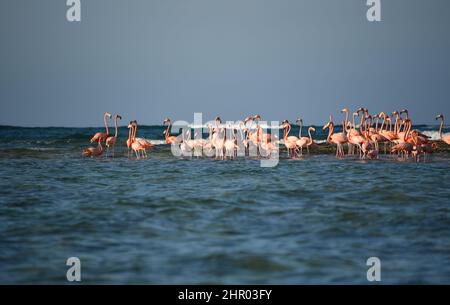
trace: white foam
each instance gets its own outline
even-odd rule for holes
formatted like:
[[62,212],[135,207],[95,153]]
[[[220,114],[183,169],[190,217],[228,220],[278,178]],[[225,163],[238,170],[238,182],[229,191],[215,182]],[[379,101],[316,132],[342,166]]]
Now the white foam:
[[[243,129],[247,128],[252,130],[256,128],[256,124],[251,125],[249,123],[245,126],[241,124],[227,124],[222,123],[222,124],[215,125],[217,124],[211,124],[211,127],[226,128],[230,128],[237,129],[241,128]],[[282,129],[282,126],[273,126],[265,124],[260,124],[259,126],[263,129],[265,130],[270,129]],[[193,129],[199,129],[201,128],[206,130],[209,129],[209,125],[198,125],[190,124],[187,126]]]
[[[440,140],[439,133],[438,131],[420,131],[424,134],[432,138],[430,139],[432,140]],[[450,133],[443,133],[443,137],[444,136],[450,135]]]
[[327,142],[326,138],[325,140],[313,140],[314,143],[318,144],[322,144]]
[[[327,142],[327,140],[317,140],[313,139],[313,142],[316,144],[322,144]],[[279,143],[284,145],[284,141],[283,140],[279,140]]]
[[157,145],[162,145],[166,144],[166,141],[164,140],[155,140],[151,139],[149,140],[152,144]]

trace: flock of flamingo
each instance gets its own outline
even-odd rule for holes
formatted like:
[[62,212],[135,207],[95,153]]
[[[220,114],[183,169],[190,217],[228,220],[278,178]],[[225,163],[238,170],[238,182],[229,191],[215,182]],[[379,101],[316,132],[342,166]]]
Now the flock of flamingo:
[[[235,159],[238,155],[264,157],[271,157],[274,152],[278,154],[280,142],[284,145],[290,158],[297,158],[303,156],[303,148],[309,153],[309,147],[315,143],[311,133],[316,130],[312,127],[308,127],[308,136],[302,136],[303,120],[299,118],[296,122],[299,126],[299,137],[290,135],[292,125],[288,120],[284,120],[279,128],[283,130],[282,142],[275,133],[266,133],[259,123],[261,119],[260,115],[249,116],[237,124],[222,124],[220,117],[216,117],[213,124],[208,124],[209,136],[205,139],[197,133],[191,139],[191,128],[182,129],[181,137],[171,135],[172,121],[167,117],[162,123],[167,127],[164,131],[165,143],[177,148],[181,154],[212,157],[223,160],[228,158]],[[345,158],[344,145],[348,147],[347,155],[359,155],[359,159],[378,159],[380,143],[384,145],[384,153],[390,152],[405,160],[411,157],[418,162],[423,155],[424,161],[437,147],[437,143],[428,136],[413,128],[408,110],[396,111],[389,115],[382,111],[378,114],[370,115],[367,108],[360,108],[353,112],[350,120],[350,110],[346,108],[340,110],[345,116],[342,121],[343,131],[336,133],[332,114],[322,130],[328,129],[327,143],[336,145],[336,158]],[[115,114],[114,119],[115,132],[114,136],[110,134],[107,119],[113,116],[107,112],[103,116],[106,132],[98,132],[91,138],[90,143],[97,142],[97,146],[84,148],[82,152],[83,156],[88,157],[100,156],[104,153],[103,142],[106,147],[106,159],[109,155],[109,150],[112,149],[112,156],[114,157],[115,145],[118,138],[118,120],[122,119],[121,115]],[[128,125],[129,132],[127,141],[128,157],[132,150],[138,159],[147,157],[147,149],[151,149],[154,145],[149,139],[136,137],[138,125],[136,121],[131,121]],[[439,136],[442,141],[450,146],[450,135],[443,135],[444,117],[441,113],[435,117],[440,121]]]
[[[109,128],[107,122],[107,118],[112,118],[112,115],[107,112],[104,115],[104,121],[106,132],[98,132],[91,138],[90,143],[98,142],[98,147],[92,147],[84,148],[82,152],[83,156],[88,157],[101,156],[103,153],[103,148],[102,144],[104,141],[107,148],[106,157],[108,157],[109,149],[111,146],[113,151],[112,155],[114,158],[115,145],[117,141],[118,137],[118,120],[123,118],[119,114],[114,114],[115,132],[114,136],[109,134]],[[148,140],[143,138],[136,138],[137,126],[137,121],[130,121],[128,126],[129,132],[129,136],[126,143],[129,153],[131,148],[136,154],[137,159],[138,158],[147,156],[146,150],[154,146],[155,145]]]
[[[390,116],[383,112],[371,116],[367,108],[360,108],[352,114],[353,122],[349,122],[349,111],[346,107],[340,111],[346,114],[345,119],[342,123],[343,128],[343,132],[339,133],[334,133],[334,126],[331,114],[329,121],[322,129],[329,129],[327,141],[337,146],[336,153],[336,157],[343,157],[345,154],[343,147],[344,143],[348,145],[348,155],[354,154],[354,148],[358,148],[361,159],[373,159],[378,157],[379,151],[379,144],[384,142],[384,150],[386,154],[386,146],[390,144],[390,150],[391,154],[399,154],[402,158],[407,159],[410,155],[418,162],[422,153],[425,158],[437,148],[437,143],[430,140],[430,137],[412,128],[412,123],[407,110],[395,111]],[[441,123],[439,131],[439,136],[445,143],[450,144],[450,136],[443,136],[442,131],[444,124],[444,116],[441,114],[436,116],[436,120],[440,119]],[[360,116],[359,128],[356,129],[355,118]],[[380,127],[379,125],[380,118],[382,122]],[[394,118],[395,120],[394,124],[391,123]],[[404,118],[401,116],[405,114]]]

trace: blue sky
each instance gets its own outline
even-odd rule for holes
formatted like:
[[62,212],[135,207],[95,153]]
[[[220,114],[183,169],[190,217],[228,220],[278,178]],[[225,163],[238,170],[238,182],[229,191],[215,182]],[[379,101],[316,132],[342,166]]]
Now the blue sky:
[[30,1],[20,0],[2,0],[0,4],[0,124],[27,126],[101,126],[104,111],[122,114],[125,120],[135,119],[144,124],[160,124],[166,116],[191,122],[194,112],[202,112],[206,120],[218,115],[224,119],[239,120],[251,113],[260,113],[265,120],[294,119],[300,115],[307,124],[324,124],[330,112],[336,114],[344,107],[354,108],[364,105],[372,112],[387,111],[408,108],[415,123],[434,123],[434,115],[439,112],[450,116],[450,36],[447,31],[450,27],[450,0],[382,0],[382,23],[369,23],[366,18],[367,7],[364,0],[135,0],[81,0],[82,22],[67,23],[65,1],[53,0]]

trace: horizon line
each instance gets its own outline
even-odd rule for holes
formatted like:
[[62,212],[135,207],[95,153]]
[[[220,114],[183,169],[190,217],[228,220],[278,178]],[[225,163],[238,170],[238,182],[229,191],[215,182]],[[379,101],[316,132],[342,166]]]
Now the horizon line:
[[[23,126],[19,125],[1,124],[0,122],[0,128],[8,127],[11,128],[81,128],[105,128],[105,126],[58,126],[54,125],[40,126],[35,126],[37,125],[31,126]],[[167,125],[159,124],[140,124],[137,126],[156,127],[167,127]],[[420,126],[440,126],[440,123],[432,124],[421,123],[415,124],[413,122],[413,125]],[[303,124],[303,126],[324,126],[324,124],[320,123],[322,124]],[[119,125],[118,128],[127,128],[127,125]],[[298,126],[300,125],[293,122],[291,122],[292,127],[293,126]],[[342,126],[342,123],[338,124],[333,125],[335,126]],[[113,129],[116,127],[112,126],[108,126],[108,127]],[[444,127],[446,126],[445,124]]]

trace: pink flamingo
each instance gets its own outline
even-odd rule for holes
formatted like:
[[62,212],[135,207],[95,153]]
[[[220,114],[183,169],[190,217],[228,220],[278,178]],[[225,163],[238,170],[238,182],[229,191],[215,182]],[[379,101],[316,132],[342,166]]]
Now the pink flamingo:
[[99,139],[97,147],[93,147],[85,148],[83,149],[82,154],[85,157],[90,157],[101,156],[103,152],[102,141]]
[[379,148],[379,143],[387,141],[386,140],[386,138],[385,138],[380,134],[378,129],[379,121],[380,116],[378,114],[373,117],[376,119],[375,127],[374,131],[370,132],[370,137],[372,141],[373,141],[375,145],[375,148],[378,152]]
[[304,155],[303,154],[302,151],[304,146],[306,146],[307,152],[309,155],[309,145],[310,147],[313,143],[312,134],[311,136],[311,131],[315,131],[316,130],[312,127],[309,127],[308,129],[308,133],[309,137],[302,137],[301,135],[303,124],[303,120],[301,119],[296,120],[299,122],[300,122],[299,131],[299,138],[296,142],[296,144],[300,149],[300,156]]
[[[360,158],[362,155],[361,146],[365,140],[365,138],[362,133],[362,121],[364,118],[365,114],[366,113],[362,112],[361,117],[360,131],[356,132],[355,126],[354,126],[348,131],[347,140],[349,144],[353,145],[358,147],[360,152]],[[355,112],[353,115],[354,118],[359,113]],[[352,154],[354,153],[352,150]]]
[[209,124],[207,126],[209,129],[209,133],[208,140],[205,140],[205,142],[203,146],[203,151],[207,157],[212,157],[214,154],[214,149],[212,135],[213,131],[213,127]]
[[297,156],[296,151],[297,147],[296,143],[298,139],[296,136],[289,136],[290,130],[291,130],[291,126],[288,120],[284,120],[282,123],[283,129],[283,140],[284,144],[287,149],[288,155],[291,157],[295,157]]
[[134,122],[130,121],[128,126],[129,132],[128,138],[126,142],[128,150],[128,157],[129,157],[132,144],[133,140],[132,140],[134,128],[133,130],[133,123]]
[[391,149],[391,153],[399,153],[403,154],[404,158],[406,159],[412,151],[413,149],[413,144],[409,143],[408,140],[410,130],[411,126],[409,123],[409,119],[405,119],[405,123],[408,125],[407,130],[402,139],[398,139],[398,144],[394,145]]
[[276,143],[275,142],[277,141],[272,142],[272,141],[269,142],[267,138],[268,137],[264,137],[261,143],[261,147],[263,152],[264,150],[264,154],[261,155],[264,157],[271,157],[272,153],[273,152],[278,150],[278,147]]
[[144,149],[135,139],[135,131],[136,129],[133,121],[132,120],[128,126],[128,127],[130,131],[129,133],[129,137],[127,141],[127,146],[129,142],[129,147],[135,152],[137,160],[138,159],[140,159],[140,155],[144,153]]
[[[396,139],[396,135],[392,132],[392,125],[387,124],[391,122],[391,121],[388,115],[383,112],[382,111],[379,115],[384,118],[383,119],[382,124],[380,130],[380,134],[384,137],[390,142]],[[386,122],[386,125],[384,130],[383,128]],[[390,126],[389,131],[388,129],[389,125]]]
[[[332,116],[330,113],[330,119],[328,123],[323,127],[323,131],[324,130],[328,128],[329,132],[327,138],[327,142],[329,143],[333,143],[337,145],[336,156],[337,157],[344,157],[343,144],[347,143],[347,137],[344,132],[334,134],[334,125],[332,121]],[[345,122],[342,123],[345,124]]]
[[405,113],[406,117],[405,115],[405,119],[409,119],[409,113],[407,109],[404,109],[400,111],[400,115],[404,113]]
[[[182,128],[182,139],[180,145],[180,149],[182,153],[183,156],[191,156],[191,154],[193,146],[189,145],[188,144],[185,135],[185,128]],[[190,128],[188,132],[189,136],[189,140],[191,141],[190,138]]]
[[361,118],[360,127],[361,128],[362,121],[363,119],[364,109],[362,108],[357,109],[357,111],[352,114],[352,122],[353,123],[349,122],[348,117],[349,111],[346,107],[340,111],[342,112],[346,112],[347,113],[346,118],[345,129],[348,142],[347,141],[348,149],[348,155],[354,155],[354,150],[355,146],[357,146],[360,150],[360,146],[357,145],[349,138],[353,137],[357,137],[361,136],[361,132],[356,129],[356,127],[355,118],[359,115],[360,111],[362,114]]
[[164,125],[168,124],[166,130],[162,133],[166,136],[165,137],[166,144],[179,144],[180,142],[178,138],[170,135],[170,132],[172,124],[170,119],[169,118],[165,118],[163,122]]
[[198,158],[200,157],[205,146],[208,142],[207,140],[202,138],[202,133],[200,130],[200,138],[198,138],[199,133],[198,131],[194,133],[194,137],[193,144],[194,155]]
[[[249,144],[250,146],[251,130],[250,132],[251,124],[250,127],[247,127],[247,123],[250,121],[251,121],[253,125],[253,119],[251,116],[247,116],[244,120],[242,124],[243,125],[243,129],[240,125],[241,130],[241,134],[243,141],[245,151],[245,155],[247,156],[251,153],[249,151],[250,149]],[[245,137],[244,135],[245,133]]]
[[424,158],[424,161],[426,161],[428,155],[433,153],[438,147],[436,142],[428,142],[428,143],[420,145],[420,150],[423,154]]
[[133,121],[134,131],[134,141],[139,143],[139,144],[143,149],[143,153],[146,157],[147,156],[146,149],[152,148],[155,145],[148,140],[144,138],[138,138],[136,137],[137,129],[138,125],[136,120]]
[[109,135],[109,130],[108,125],[106,119],[107,117],[111,118],[112,117],[110,113],[106,112],[105,111],[104,118],[104,122],[106,130],[106,133],[100,132],[96,133],[91,139],[90,141],[91,143],[100,141],[104,142]]
[[[362,158],[364,159],[369,158],[373,158],[377,156],[378,155],[378,151],[373,149],[373,146],[370,137],[369,133],[370,133],[370,127],[372,118],[369,114],[366,120],[366,122],[362,125],[365,127],[363,132],[362,128],[361,131],[364,137],[364,141],[361,145]],[[367,121],[368,119],[370,122],[370,126]]]
[[444,116],[442,114],[438,114],[440,115],[436,116],[436,120],[440,119],[441,120],[439,132],[439,136],[441,140],[445,142],[445,143],[450,145],[450,135],[447,135],[443,136],[442,131],[444,124]]
[[224,159],[224,155],[225,135],[222,139],[221,134],[226,132],[223,127],[220,127],[221,122],[222,123],[221,119],[218,115],[215,119],[215,126],[212,131],[213,131],[211,141],[212,146],[215,148],[215,153],[216,159]]
[[271,138],[271,136],[269,133],[265,133],[260,124],[261,116],[258,114],[253,117],[254,122],[255,120],[257,125],[256,130],[257,130],[258,142],[260,143],[263,141],[270,142]]
[[227,138],[227,134],[225,131],[225,141],[224,145],[225,151],[225,158],[226,160],[227,156],[235,158],[235,151],[237,148],[236,141],[234,133],[234,131],[231,127],[231,125],[229,125],[229,132],[230,136],[228,140]]
[[115,135],[113,136],[108,137],[106,140],[107,151],[106,156],[108,155],[109,147],[112,146],[113,148],[113,158],[114,156],[115,148],[115,144],[117,140],[118,132],[118,120],[123,118],[119,115],[117,114],[116,113],[114,117],[115,123]]
[[[224,157],[224,152],[226,137],[225,129],[223,128],[222,128],[215,134],[219,136],[218,137],[214,143],[214,146],[216,150],[216,158],[222,159],[223,161]],[[223,134],[223,136],[221,139],[221,134]]]

